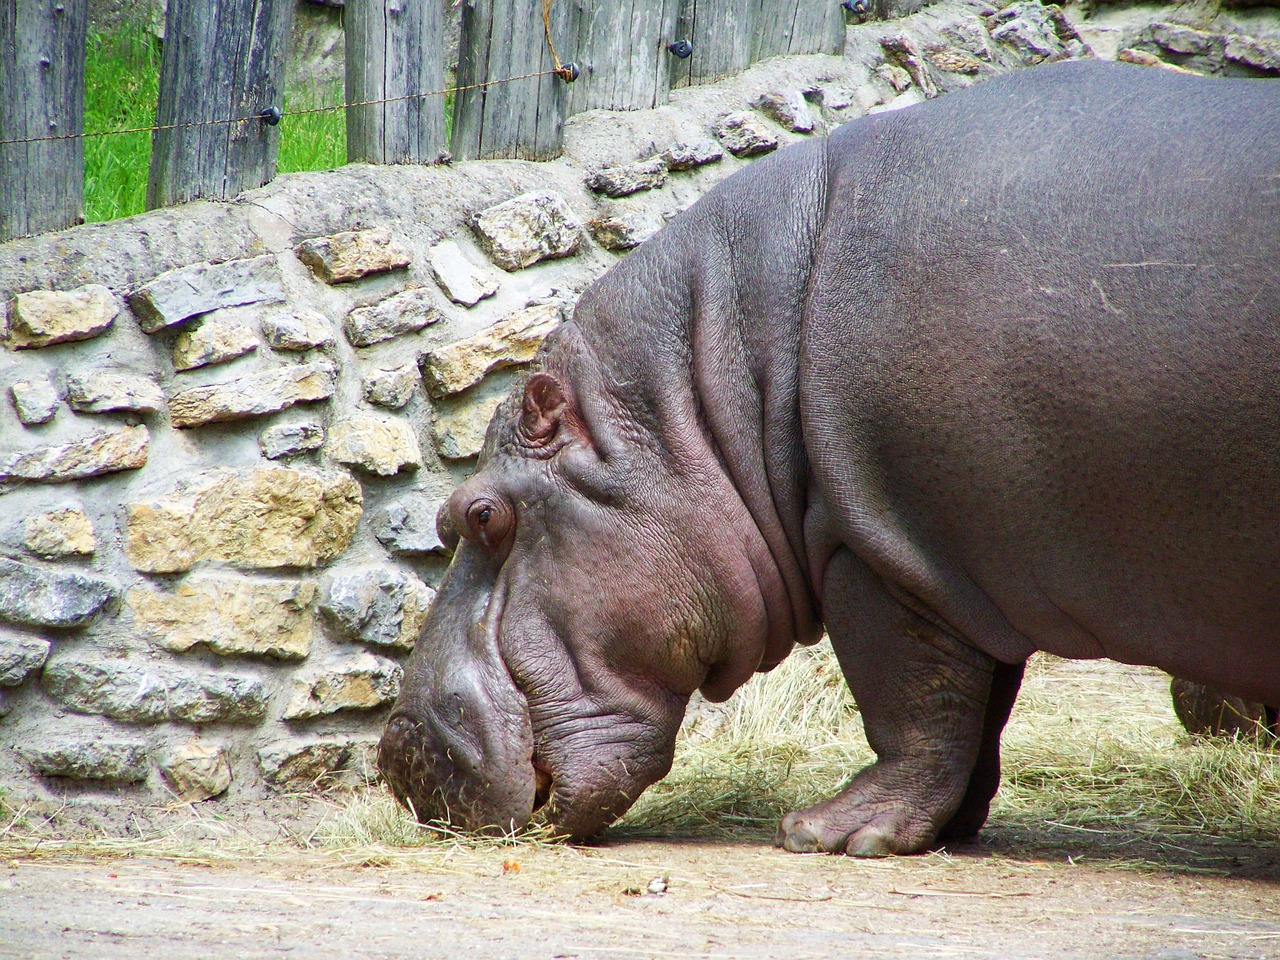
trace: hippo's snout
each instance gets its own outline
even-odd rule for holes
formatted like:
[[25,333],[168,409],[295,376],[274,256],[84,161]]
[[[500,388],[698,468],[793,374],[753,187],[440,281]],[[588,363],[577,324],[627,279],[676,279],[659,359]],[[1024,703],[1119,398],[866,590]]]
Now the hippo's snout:
[[538,780],[533,765],[514,764],[495,769],[483,750],[463,736],[452,735],[449,726],[403,714],[392,716],[378,745],[378,765],[397,799],[414,813],[419,822],[446,821],[468,830],[491,828],[510,830],[525,826],[537,806]]
[[390,720],[378,744],[378,765],[397,799],[411,811],[420,822],[441,818],[445,813],[442,793],[436,786],[433,752],[424,749],[424,724],[406,716],[397,716]]
[[534,810],[536,786],[533,735],[528,705],[497,650],[497,628],[502,604],[492,601],[498,566],[488,554],[467,543],[461,546],[442,582],[405,672],[398,697],[378,747],[378,764],[396,798],[422,822],[445,821],[465,830],[495,829],[509,831],[527,824]]

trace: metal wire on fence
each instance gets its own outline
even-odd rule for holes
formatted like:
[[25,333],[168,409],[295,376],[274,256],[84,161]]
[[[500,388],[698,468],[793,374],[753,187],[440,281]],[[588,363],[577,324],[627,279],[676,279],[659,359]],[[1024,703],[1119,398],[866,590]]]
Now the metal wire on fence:
[[524,80],[554,75],[569,83],[578,77],[578,67],[572,63],[561,65],[552,46],[552,55],[557,67],[553,69],[466,85],[453,86],[439,90],[394,97],[374,99],[294,110],[286,113],[273,105],[266,106],[257,114],[245,117],[225,118],[141,127],[7,139],[0,139],[0,146],[19,144],[62,141],[154,132],[187,128],[260,122],[276,126],[283,118],[330,112],[380,104],[423,99]]

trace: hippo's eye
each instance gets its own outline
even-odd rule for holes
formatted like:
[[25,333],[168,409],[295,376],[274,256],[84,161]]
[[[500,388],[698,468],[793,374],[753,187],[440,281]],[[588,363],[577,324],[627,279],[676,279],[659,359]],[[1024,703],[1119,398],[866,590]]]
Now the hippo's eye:
[[466,513],[467,527],[470,532],[469,537],[482,543],[492,550],[500,549],[510,530],[510,512],[504,505],[482,497],[472,502]]
[[474,501],[470,506],[467,512],[468,521],[471,529],[477,532],[482,532],[491,522],[494,518],[495,509],[492,503],[484,499]]

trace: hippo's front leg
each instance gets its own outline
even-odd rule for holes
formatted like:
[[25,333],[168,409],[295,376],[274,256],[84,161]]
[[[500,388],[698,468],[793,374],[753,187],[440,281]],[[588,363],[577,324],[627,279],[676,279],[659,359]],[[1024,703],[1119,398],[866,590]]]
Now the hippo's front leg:
[[973,784],[979,795],[965,797],[980,754],[998,749],[998,737],[1013,697],[1001,698],[1002,717],[987,717],[996,661],[925,620],[889,594],[882,581],[848,550],[840,550],[828,564],[824,592],[824,619],[843,672],[862,713],[867,739],[879,760],[859,772],[840,794],[814,807],[789,814],[782,821],[777,843],[794,852],[830,851],[862,856],[914,853],[929,846],[960,810],[971,821],[978,806],[983,817],[995,783]]

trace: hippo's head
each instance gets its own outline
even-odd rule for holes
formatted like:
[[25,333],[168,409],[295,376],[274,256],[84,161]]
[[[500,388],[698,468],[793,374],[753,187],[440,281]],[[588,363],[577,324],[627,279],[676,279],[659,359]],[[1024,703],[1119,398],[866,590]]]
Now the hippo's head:
[[478,472],[456,490],[439,515],[441,537],[457,548],[410,662],[379,751],[379,763],[396,796],[421,820],[446,819],[467,829],[521,827],[538,811],[558,832],[582,839],[603,829],[670,768],[675,736],[690,694],[701,687],[709,698],[724,699],[760,665],[768,637],[768,549],[715,456],[695,447],[677,453],[634,419],[634,411],[610,390],[586,392],[570,373],[550,371],[544,366],[499,408],[489,428]]

